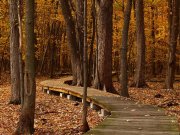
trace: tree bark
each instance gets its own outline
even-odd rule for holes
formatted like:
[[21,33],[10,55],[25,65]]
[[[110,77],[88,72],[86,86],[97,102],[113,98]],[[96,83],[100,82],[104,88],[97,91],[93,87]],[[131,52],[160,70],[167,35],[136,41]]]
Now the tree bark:
[[121,56],[121,82],[120,80],[121,84],[121,95],[127,97],[129,97],[128,88],[128,75],[127,68],[128,70],[127,58],[128,42],[128,35],[130,20],[131,11],[132,7],[132,0],[128,0],[127,3],[127,4],[124,17],[124,22],[122,36],[122,41]]
[[83,57],[84,55],[83,59],[84,57],[83,62],[83,71],[84,75],[83,79],[84,78],[83,82],[84,86],[83,93],[83,114],[82,118],[83,126],[83,132],[87,132],[90,129],[87,121],[87,104],[86,100],[87,96],[87,84],[88,80],[87,73],[87,0],[84,0],[84,18],[83,16],[84,22],[84,40],[83,55],[84,53]]
[[93,66],[93,47],[95,39],[95,32],[96,18],[96,13],[95,4],[95,0],[92,0],[91,14],[92,20],[92,34],[90,46],[89,60],[88,63],[89,67],[88,65],[88,85],[91,85],[92,78]]
[[178,27],[179,25],[179,10],[180,4],[179,0],[169,0],[169,10],[170,8],[169,13],[169,55],[167,69],[166,79],[165,84],[165,88],[169,89],[173,89],[173,85],[175,77],[175,73],[176,59],[176,52],[177,42],[179,31]]
[[70,8],[69,1],[61,0],[60,0],[62,11],[62,13],[64,17],[66,25],[66,29],[68,41],[69,46],[71,55],[71,62],[73,78],[73,85],[80,85],[81,83],[82,77],[81,79],[81,74],[78,73],[81,73],[81,64],[80,57],[78,53],[78,46],[76,38],[75,24],[72,16]]
[[24,71],[23,65],[22,54],[23,38],[22,40],[23,36],[22,24],[23,8],[23,2],[24,1],[20,0],[18,2],[18,14],[19,30],[19,63],[20,79],[20,89],[21,101],[21,105],[23,105],[24,101],[23,97],[24,99],[24,75],[23,71]]
[[145,41],[144,24],[144,7],[143,0],[136,0],[136,23],[137,39],[137,51],[136,68],[135,73],[134,80],[131,86],[134,86],[139,88],[142,87],[146,86],[145,77],[145,49],[146,51]]
[[111,0],[99,0],[97,3],[99,9],[98,10],[97,16],[98,40],[98,53],[97,60],[98,58],[98,63],[96,64],[97,68],[96,76],[94,82],[94,87],[97,88],[100,86],[100,88],[112,93],[116,93],[116,92],[112,84],[112,24],[113,5],[113,1]]
[[156,76],[155,63],[155,41],[156,43],[155,36],[155,9],[154,0],[152,0],[151,11],[151,15],[152,13],[151,18],[151,39],[152,37],[151,41],[152,39],[151,46],[152,46],[151,53],[151,74],[154,78]]
[[16,129],[16,134],[24,134],[26,135],[33,134],[34,130],[34,123],[35,105],[36,88],[35,79],[35,63],[34,65],[35,59],[35,47],[34,43],[35,39],[34,28],[34,9],[34,0],[27,0],[25,1],[26,9],[26,19],[25,26],[26,48],[26,54],[25,69],[24,86],[25,84],[24,102],[23,106],[21,109],[21,113],[19,121],[17,131]]
[[83,61],[82,63],[83,59],[83,45],[84,47],[83,39],[83,35],[84,31],[83,26],[84,25],[83,22],[84,24],[83,20],[84,16],[83,18],[84,9],[83,6],[84,8],[83,0],[77,0],[76,3],[76,18],[77,30],[77,34],[76,38],[77,36],[78,48],[79,58],[81,62],[80,61],[81,65],[79,72],[80,71],[79,73],[76,73],[80,75],[79,78],[80,76],[79,84],[77,85],[81,85],[83,82]]
[[56,44],[53,40],[52,42],[53,42],[50,46],[50,73],[49,74],[50,78],[53,78],[54,74],[54,73],[55,59],[54,61],[55,57],[54,59],[55,55],[55,53],[54,55],[55,51]]
[[21,100],[20,95],[20,79],[19,62],[19,36],[18,19],[18,1],[16,0],[10,0],[10,25],[11,29],[10,38],[10,65],[11,71],[11,93],[10,104],[20,104]]

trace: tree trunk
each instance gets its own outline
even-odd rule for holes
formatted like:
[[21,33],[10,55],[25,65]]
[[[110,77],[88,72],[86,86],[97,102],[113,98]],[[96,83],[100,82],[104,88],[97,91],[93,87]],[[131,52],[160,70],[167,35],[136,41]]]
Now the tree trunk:
[[11,29],[10,40],[10,56],[11,78],[11,95],[10,102],[8,103],[15,104],[20,104],[21,99],[20,98],[20,80],[19,63],[19,36],[18,19],[18,1],[16,0],[10,0],[10,25]]
[[84,83],[83,98],[83,114],[82,118],[83,126],[83,132],[87,132],[90,129],[87,121],[87,104],[86,100],[87,96],[87,83],[88,79],[87,74],[87,0],[84,0],[84,18],[83,16],[84,20],[84,47],[83,51],[84,51],[83,67],[84,75],[83,80],[84,78],[83,83]]
[[127,58],[128,42],[128,35],[130,20],[131,11],[132,7],[132,0],[128,0],[127,3],[127,5],[124,17],[124,23],[122,35],[122,41],[121,56],[121,82],[120,80],[121,84],[121,89],[122,87],[121,94],[122,96],[129,97],[128,88],[128,77],[127,68],[128,70],[127,62]]
[[113,1],[111,0],[102,0],[98,1],[98,11],[97,16],[98,40],[98,53],[97,60],[98,58],[98,63],[96,64],[97,68],[96,76],[94,82],[94,87],[97,88],[100,86],[100,88],[112,93],[116,93],[115,89],[113,88],[112,81],[112,23],[113,5]]
[[134,86],[139,88],[142,87],[146,86],[145,79],[145,47],[146,49],[145,45],[145,41],[144,24],[144,9],[143,0],[136,0],[136,23],[137,39],[137,52],[136,67],[134,79],[133,84],[130,86]]
[[177,42],[179,31],[178,27],[179,25],[179,0],[169,0],[169,7],[170,11],[169,16],[169,43],[170,41],[169,46],[169,55],[167,69],[166,79],[165,84],[165,88],[169,89],[173,89],[173,85],[175,77],[175,73],[176,59],[176,52]]
[[34,42],[35,38],[34,29],[34,3],[35,5],[34,0],[27,0],[25,1],[26,9],[26,20],[25,24],[26,30],[25,28],[26,44],[26,53],[25,70],[25,74],[24,83],[25,87],[24,98],[24,103],[22,108],[21,109],[21,113],[16,134],[24,134],[26,135],[33,134],[34,130],[34,123],[35,105],[36,86],[35,81],[35,63],[34,65],[35,59],[35,47]]
[[45,62],[45,58],[47,54],[48,48],[50,43],[50,39],[48,39],[48,42],[45,48],[44,52],[42,56],[42,60],[40,66],[40,72],[42,75],[43,69],[43,67]]
[[151,44],[152,48],[151,46],[152,49],[151,50],[151,74],[154,78],[156,74],[155,67],[155,41],[156,43],[155,38],[155,13],[154,0],[152,0],[151,11],[151,15],[152,13],[151,18],[151,36],[152,40]]
[[54,74],[54,70],[55,62],[54,58],[55,56],[55,52],[56,48],[55,50],[56,45],[55,41],[51,41],[53,42],[50,46],[50,75],[49,73],[50,78],[53,78]]
[[[6,45],[4,45],[3,50],[1,57],[0,66],[1,64],[0,70],[1,68],[1,74],[3,72],[5,67],[4,62],[4,58],[6,47]],[[1,75],[0,79],[2,77]]]
[[96,17],[95,19],[96,13],[95,4],[95,0],[92,0],[91,14],[92,20],[92,34],[90,46],[89,60],[88,63],[88,85],[91,85],[92,78],[93,66],[93,47],[95,39],[95,29],[96,19],[95,21]]
[[83,43],[84,45],[83,40],[83,35],[84,31],[83,26],[84,25],[83,22],[83,11],[84,13],[83,9],[84,11],[83,5],[83,1],[81,0],[77,0],[76,3],[76,13],[77,11],[76,16],[77,32],[77,37],[76,35],[78,44],[78,50],[80,62],[81,66],[79,71],[81,72],[77,73],[78,74],[80,78],[78,86],[79,84],[80,86],[83,82],[82,83],[83,75],[83,62],[82,64],[83,58]]
[[23,97],[24,99],[24,75],[23,71],[24,71],[23,65],[22,54],[22,48],[23,44],[22,46],[23,38],[22,40],[23,36],[22,23],[23,3],[23,2],[24,1],[20,0],[18,2],[18,14],[19,30],[19,63],[20,79],[20,85],[21,105],[23,105],[24,101]]
[[98,29],[97,22],[97,13],[96,4],[97,4],[95,0],[95,11],[96,15],[95,24],[95,30],[96,36],[95,34],[96,38],[96,52],[95,56],[94,69],[94,76],[93,80],[94,78],[94,82],[93,86],[98,89],[100,89],[100,81],[99,77],[98,64],[98,51],[99,53],[98,48],[98,43],[99,45],[98,40],[99,40],[98,35],[98,31],[97,27]]
[[70,8],[69,3],[69,1],[60,0],[62,11],[62,13],[64,17],[66,25],[66,29],[68,41],[69,46],[71,55],[71,62],[73,78],[73,85],[78,85],[82,82],[81,80],[82,78],[81,79],[81,74],[78,73],[81,73],[81,64],[80,57],[78,53],[78,47],[76,37],[75,27],[75,23],[74,23]]

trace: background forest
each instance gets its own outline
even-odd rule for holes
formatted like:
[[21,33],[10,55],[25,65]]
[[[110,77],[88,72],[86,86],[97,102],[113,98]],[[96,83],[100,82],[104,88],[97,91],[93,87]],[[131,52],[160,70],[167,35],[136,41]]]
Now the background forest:
[[[15,120],[18,126],[15,133],[34,133],[34,122],[37,129],[35,133],[45,133],[44,129],[48,127],[55,129],[52,125],[48,125],[47,118],[56,117],[52,115],[48,117],[42,118],[34,111],[41,111],[44,116],[48,112],[57,113],[57,106],[47,103],[53,111],[47,111],[43,112],[40,104],[44,102],[47,97],[40,92],[39,82],[48,78],[58,78],[63,76],[72,75],[72,81],[67,83],[78,86],[84,86],[84,101],[86,98],[87,86],[106,91],[115,94],[130,98],[136,101],[159,106],[167,109],[169,114],[175,115],[179,117],[180,104],[179,100],[180,80],[180,23],[179,19],[180,15],[180,2],[176,0],[87,0],[87,15],[83,0],[31,0],[22,0],[14,1],[0,0],[0,85],[0,89],[4,88],[5,90],[0,96],[3,99],[1,104],[6,111],[12,110],[12,108],[16,110],[16,114],[9,114],[9,121]],[[86,110],[86,103],[75,109],[76,103],[69,103],[70,112],[77,109],[76,114],[83,105],[83,119],[86,121],[87,129],[81,129],[82,124],[78,123],[80,120],[76,119],[77,127],[73,127],[66,132],[77,132],[79,134],[88,130],[88,124],[92,127],[102,120],[97,114],[91,110]],[[17,114],[18,107],[12,106],[21,104],[21,114],[18,122],[19,113]],[[58,99],[51,97],[54,103],[61,102],[66,104],[66,101],[62,101]],[[8,100],[11,105],[6,108],[3,102]],[[11,125],[12,128],[8,132],[15,131],[15,125]],[[56,129],[52,134],[63,131]],[[0,125],[0,134],[1,132],[1,126],[7,125],[8,121],[4,124]],[[88,112],[88,123],[85,119]],[[35,99],[39,100],[35,107]],[[36,99],[36,87],[38,96]],[[46,133],[51,133],[48,129]],[[35,75],[37,80],[35,82]],[[83,122],[83,128],[85,127]]]
[[[58,5],[58,1],[54,0],[48,0],[44,1],[38,0],[36,4],[35,33],[36,33],[36,71],[41,74],[48,75],[64,73],[71,70],[70,66],[70,62],[69,51],[67,43],[67,35],[65,29],[65,25],[60,6]],[[148,0],[144,2],[144,18],[145,24],[146,46],[146,77],[149,78],[153,77],[155,75],[165,77],[166,74],[168,55],[168,4],[166,0]],[[0,51],[1,57],[0,61],[1,65],[0,73],[10,70],[9,37],[9,33],[10,29],[9,24],[9,6],[7,0],[1,0],[0,3],[1,8],[0,11]],[[114,1],[113,20],[113,45],[112,56],[113,60],[112,64],[113,66],[113,70],[119,73],[120,69],[120,54],[122,31],[124,15],[124,9],[126,3],[121,0]],[[129,36],[128,59],[128,71],[130,76],[133,76],[135,70],[136,60],[137,51],[136,50],[136,37],[135,18],[135,14],[132,9]],[[93,22],[91,14],[92,12],[91,3],[92,2],[88,1],[88,44],[90,49],[92,37]],[[180,47],[178,43],[176,53],[176,75],[180,74]],[[93,49],[96,50],[96,45],[94,45]],[[22,59],[25,59],[24,54]],[[72,11],[73,15],[76,13]]]

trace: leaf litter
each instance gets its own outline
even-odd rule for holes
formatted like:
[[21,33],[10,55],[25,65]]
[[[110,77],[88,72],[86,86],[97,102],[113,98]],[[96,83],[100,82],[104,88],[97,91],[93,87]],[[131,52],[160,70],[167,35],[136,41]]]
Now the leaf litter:
[[[68,100],[60,97],[59,96],[49,95],[46,94],[41,91],[41,87],[38,85],[40,81],[47,79],[42,77],[37,79],[37,97],[36,101],[35,124],[35,135],[80,135],[82,134],[81,130],[82,126],[81,122],[82,114],[82,103],[77,102]],[[139,102],[146,104],[154,105],[165,109],[167,115],[172,115],[177,117],[180,125],[180,83],[178,82],[175,83],[175,90],[169,90],[163,89],[163,82],[148,82],[148,88],[139,88],[129,87],[129,93],[131,98],[138,103]],[[10,97],[10,81],[9,77],[2,77],[0,80],[0,122],[0,135],[9,135],[13,133],[16,129],[18,120],[20,113],[20,106],[8,104]],[[104,117],[99,117],[97,112],[88,108],[88,122],[91,128],[94,127],[103,121]],[[121,85],[117,82],[114,82],[114,87],[119,90]]]
[[[61,98],[58,96],[52,95],[48,95],[42,92],[41,87],[38,85],[40,81],[44,80],[46,78],[40,78],[42,79],[37,79],[37,92],[36,101],[35,122],[35,131],[34,135],[80,135],[83,133],[81,132],[82,126],[82,103],[65,99],[66,98]],[[16,129],[20,113],[20,105],[12,105],[8,104],[10,97],[10,83],[1,83],[0,88],[0,122],[0,135],[11,135]],[[104,118],[99,116],[97,111],[88,108],[88,118],[87,118],[90,128],[92,128],[99,124]]]

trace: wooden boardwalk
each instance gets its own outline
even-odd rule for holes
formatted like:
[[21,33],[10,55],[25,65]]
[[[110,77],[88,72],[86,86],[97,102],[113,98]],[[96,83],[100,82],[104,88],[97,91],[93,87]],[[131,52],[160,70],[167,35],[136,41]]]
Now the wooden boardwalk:
[[[165,115],[163,109],[149,105],[145,105],[129,100],[131,99],[126,99],[114,94],[108,93],[91,88],[88,88],[88,96],[87,100],[90,104],[90,107],[96,109],[100,111],[100,115],[109,115],[104,121],[97,126],[86,133],[86,135],[180,135],[177,119],[174,117]],[[82,98],[83,88],[75,86],[70,86],[64,83],[66,81],[72,79],[69,77],[65,77],[61,79],[56,79],[48,80],[41,82],[41,87],[42,85],[43,90],[49,93],[53,92],[60,93],[60,96],[65,96],[70,99],[75,100],[79,100]]]

